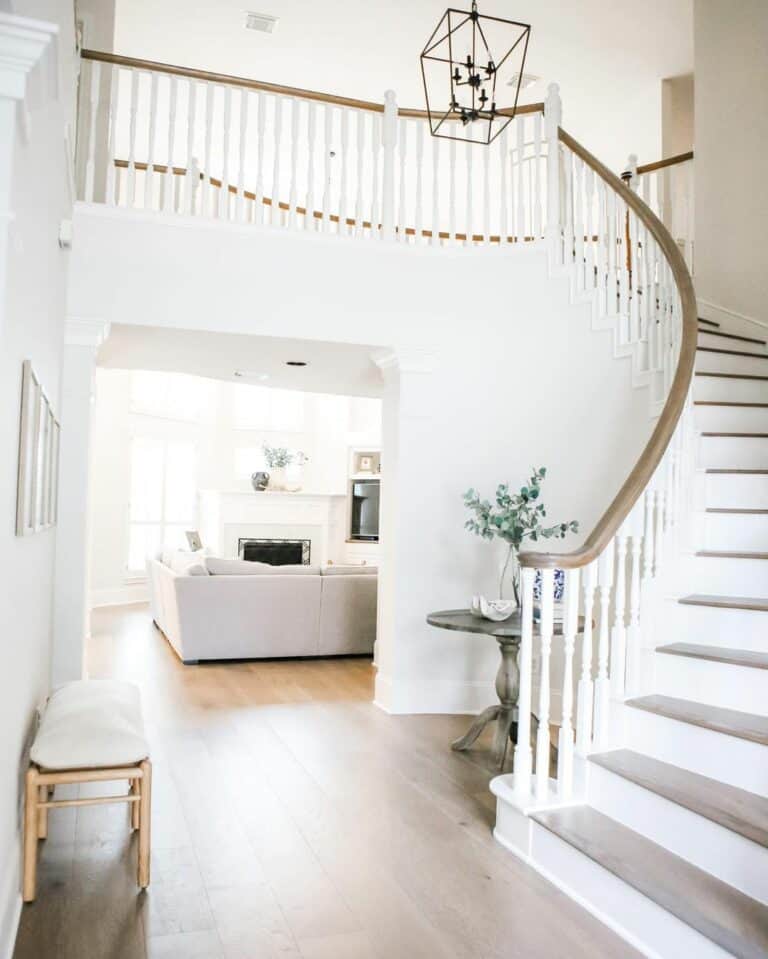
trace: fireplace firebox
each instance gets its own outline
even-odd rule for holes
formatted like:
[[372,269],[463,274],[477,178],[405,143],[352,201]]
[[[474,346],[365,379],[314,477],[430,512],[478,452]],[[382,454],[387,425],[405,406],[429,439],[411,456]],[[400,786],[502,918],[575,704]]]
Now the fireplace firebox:
[[240,558],[249,561],[265,563],[276,566],[285,565],[306,565],[310,564],[311,546],[311,541],[307,539],[278,539],[238,538],[238,553]]

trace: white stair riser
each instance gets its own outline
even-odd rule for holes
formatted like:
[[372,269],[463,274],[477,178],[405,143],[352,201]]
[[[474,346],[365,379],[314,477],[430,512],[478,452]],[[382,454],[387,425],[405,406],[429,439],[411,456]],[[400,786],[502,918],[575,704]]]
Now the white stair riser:
[[591,763],[589,777],[589,804],[622,824],[747,894],[764,902],[768,901],[768,849],[596,764]]
[[696,361],[696,371],[701,372],[721,372],[745,374],[768,375],[768,358],[735,355],[698,351]]
[[699,441],[699,453],[698,462],[701,467],[759,468],[768,466],[768,438],[740,437],[714,437],[700,436]]
[[680,959],[685,956],[697,959],[733,959],[728,953],[585,855],[537,823],[533,823],[532,848],[532,864],[583,906],[626,938],[646,955],[655,959]]
[[754,407],[696,406],[694,412],[696,428],[703,431],[768,432],[768,408]]
[[656,680],[655,693],[731,709],[763,715],[768,714],[768,670],[661,653],[657,651],[655,669]]
[[760,744],[727,735],[627,706],[627,747],[657,759],[764,796],[768,796],[768,748]]
[[725,400],[743,402],[768,402],[768,381],[758,380],[727,379],[717,377],[698,376],[694,378],[694,400]]
[[768,508],[768,475],[754,474],[718,474],[706,473],[704,477],[704,505],[708,507],[733,508]]
[[688,642],[760,651],[766,650],[766,632],[768,628],[768,612],[683,604],[671,599],[665,606],[654,631],[653,646],[676,642]]
[[768,596],[768,560],[727,559],[694,556],[687,560],[681,572],[682,580],[686,585],[688,594],[697,592],[710,595],[751,596]]
[[696,515],[696,541],[700,549],[763,551],[768,550],[768,515],[728,513],[724,514],[703,512]]
[[707,333],[700,329],[698,337],[698,345],[702,347],[711,347],[717,349],[726,349],[745,350],[749,352],[765,352],[768,357],[768,352],[764,343],[752,343],[728,338],[712,333]]

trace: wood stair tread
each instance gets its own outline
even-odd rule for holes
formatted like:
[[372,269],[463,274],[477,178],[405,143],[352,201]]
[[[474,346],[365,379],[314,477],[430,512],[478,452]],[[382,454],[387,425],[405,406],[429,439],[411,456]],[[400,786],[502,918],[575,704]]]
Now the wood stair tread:
[[768,515],[768,509],[758,508],[739,508],[709,507],[704,511],[707,513],[722,514],[749,515]]
[[697,346],[697,352],[704,352],[722,354],[733,356],[740,356],[768,360],[768,354],[747,351],[726,349],[726,348],[702,346]]
[[583,805],[532,814],[532,819],[587,857],[732,954],[740,959],[765,959],[768,955],[768,906],[755,900],[589,806]]
[[699,434],[703,437],[739,438],[751,438],[768,439],[768,433],[745,432],[727,431],[704,431]]
[[590,761],[650,791],[763,846],[768,848],[768,798],[756,794],[628,749],[620,749],[614,751],[590,755]]
[[728,333],[718,330],[703,329],[699,326],[699,332],[712,336],[735,340],[741,342],[753,343],[759,345],[768,346],[768,341],[736,334]]
[[710,474],[714,474],[725,475],[729,474],[738,475],[768,475],[768,468],[743,468],[721,467],[711,467],[705,469],[705,473]]
[[716,732],[768,746],[768,717],[673,697],[654,694],[625,701],[627,706]]
[[707,606],[745,610],[768,611],[768,599],[763,597],[745,597],[704,594],[692,594],[678,598],[678,603],[684,605]]
[[764,381],[768,381],[768,376],[755,374],[728,373],[696,371],[694,375],[698,377],[709,377],[730,379],[734,379]]
[[711,401],[695,400],[693,406],[712,406],[734,408],[768,408],[768,403],[752,402],[717,401]]
[[708,558],[735,559],[758,560],[768,560],[768,552],[730,551],[706,550],[696,551],[696,556]]
[[684,642],[667,644],[656,647],[656,652],[664,654],[693,658],[732,665],[736,665],[760,669],[768,669],[768,654],[760,651],[746,650]]
[[713,321],[700,317],[698,317],[698,323],[699,323],[718,328],[720,327],[720,323]]

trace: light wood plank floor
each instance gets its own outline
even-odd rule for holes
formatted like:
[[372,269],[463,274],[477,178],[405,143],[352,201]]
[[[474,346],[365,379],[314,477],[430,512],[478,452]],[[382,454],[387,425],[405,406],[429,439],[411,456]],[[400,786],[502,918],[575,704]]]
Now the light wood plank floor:
[[[436,959],[625,959],[637,953],[492,840],[493,806],[487,786],[493,772],[487,760],[488,738],[467,754],[452,754],[447,744],[468,726],[464,716],[389,717],[372,705],[373,669],[367,660],[272,662],[183,667],[152,623],[144,605],[96,611],[88,654],[90,675],[128,679],[140,684],[155,768],[152,885],[144,895],[134,885],[135,840],[128,833],[126,807],[101,806],[52,812],[49,839],[42,843],[38,900],[24,910],[14,959]],[[109,792],[111,785],[79,787]]]

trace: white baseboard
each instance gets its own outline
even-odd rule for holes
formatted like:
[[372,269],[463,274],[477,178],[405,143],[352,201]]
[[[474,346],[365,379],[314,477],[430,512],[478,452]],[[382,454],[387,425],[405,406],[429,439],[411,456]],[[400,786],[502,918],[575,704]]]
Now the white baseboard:
[[726,323],[730,322],[733,329],[733,324],[751,324],[759,327],[763,329],[768,328],[768,321],[754,318],[711,302],[702,298],[698,298],[698,305],[699,315],[704,318],[717,322]]
[[376,676],[374,703],[386,712],[392,714],[476,714],[498,701],[492,680],[485,681],[424,680],[415,678],[399,677],[393,678],[380,672]]
[[143,602],[147,602],[149,598],[147,582],[141,582],[113,588],[92,590],[90,594],[90,607],[94,608],[106,606],[125,605]]
[[20,875],[19,871],[20,859],[18,842],[14,842],[14,847],[4,864],[0,880],[2,884],[2,898],[0,898],[0,959],[12,959],[14,951],[22,907],[22,901],[19,889]]

